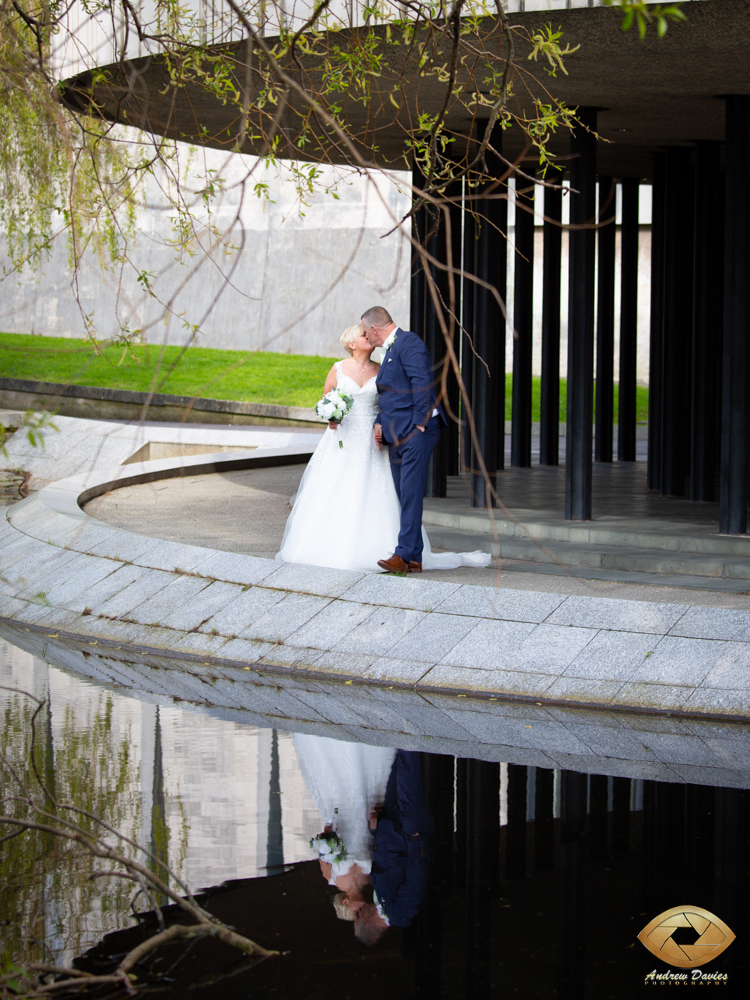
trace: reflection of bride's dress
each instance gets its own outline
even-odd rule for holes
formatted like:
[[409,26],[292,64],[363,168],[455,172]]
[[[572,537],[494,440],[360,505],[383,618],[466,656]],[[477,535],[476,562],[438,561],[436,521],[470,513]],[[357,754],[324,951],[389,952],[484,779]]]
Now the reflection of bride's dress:
[[[387,446],[378,451],[373,438],[373,425],[379,409],[378,394],[374,377],[361,387],[342,371],[342,362],[337,362],[337,387],[354,397],[353,408],[336,430],[326,430],[301,479],[293,509],[288,519],[278,558],[290,562],[379,573],[378,561],[395,551],[399,532],[400,509],[390,469]],[[433,554],[423,527],[423,569],[452,569],[462,565],[487,566],[491,557],[483,552]]]
[[353,863],[358,863],[365,873],[370,873],[373,849],[372,837],[367,826],[372,807],[383,803],[388,779],[396,753],[394,749],[344,742],[328,738],[301,734],[292,734],[303,778],[325,824],[331,824],[343,842],[347,852],[347,861],[334,863],[332,867],[332,879],[347,872]]

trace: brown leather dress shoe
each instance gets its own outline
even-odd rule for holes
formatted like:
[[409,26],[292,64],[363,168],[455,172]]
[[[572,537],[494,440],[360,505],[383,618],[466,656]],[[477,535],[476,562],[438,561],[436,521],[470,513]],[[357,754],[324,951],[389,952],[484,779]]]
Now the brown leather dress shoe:
[[409,572],[422,572],[422,563],[413,560],[409,562]]
[[388,572],[404,575],[410,570],[410,564],[394,553],[391,557],[378,561],[377,565]]

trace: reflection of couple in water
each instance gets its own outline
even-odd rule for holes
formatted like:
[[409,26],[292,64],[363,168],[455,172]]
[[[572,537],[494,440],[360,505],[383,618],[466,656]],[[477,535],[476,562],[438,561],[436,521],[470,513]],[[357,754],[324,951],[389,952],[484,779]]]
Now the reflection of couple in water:
[[293,737],[305,782],[325,822],[325,830],[310,843],[318,852],[322,872],[328,883],[339,888],[333,904],[338,918],[353,922],[356,937],[365,944],[375,944],[390,926],[408,927],[418,912],[426,888],[429,842],[434,822],[423,804],[420,753],[341,742],[333,739],[297,734]]

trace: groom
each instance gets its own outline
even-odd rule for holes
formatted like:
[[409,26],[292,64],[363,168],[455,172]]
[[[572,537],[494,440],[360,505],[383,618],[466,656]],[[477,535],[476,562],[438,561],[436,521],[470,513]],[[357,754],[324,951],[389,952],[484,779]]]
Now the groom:
[[372,346],[384,348],[376,381],[380,402],[380,413],[374,427],[375,439],[379,447],[384,440],[389,446],[390,464],[396,491],[401,505],[400,533],[394,555],[377,561],[381,568],[394,573],[421,572],[423,547],[421,529],[423,501],[429,459],[439,437],[442,425],[446,422],[436,391],[431,363],[426,347],[418,335],[398,328],[385,308],[375,305],[360,317],[365,336]]

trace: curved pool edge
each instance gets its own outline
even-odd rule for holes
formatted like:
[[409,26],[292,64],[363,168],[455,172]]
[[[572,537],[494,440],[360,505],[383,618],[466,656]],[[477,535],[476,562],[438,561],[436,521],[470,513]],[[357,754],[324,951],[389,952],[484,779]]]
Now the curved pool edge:
[[412,691],[412,695],[497,700],[559,709],[668,716],[745,723],[750,715],[750,612],[518,591],[311,567],[160,540],[118,529],[85,514],[80,504],[111,489],[170,477],[308,461],[309,449],[285,448],[160,460],[98,470],[56,482],[6,510],[0,529],[0,622],[71,643],[159,655],[173,662],[238,665],[267,673],[333,680],[339,684]]

